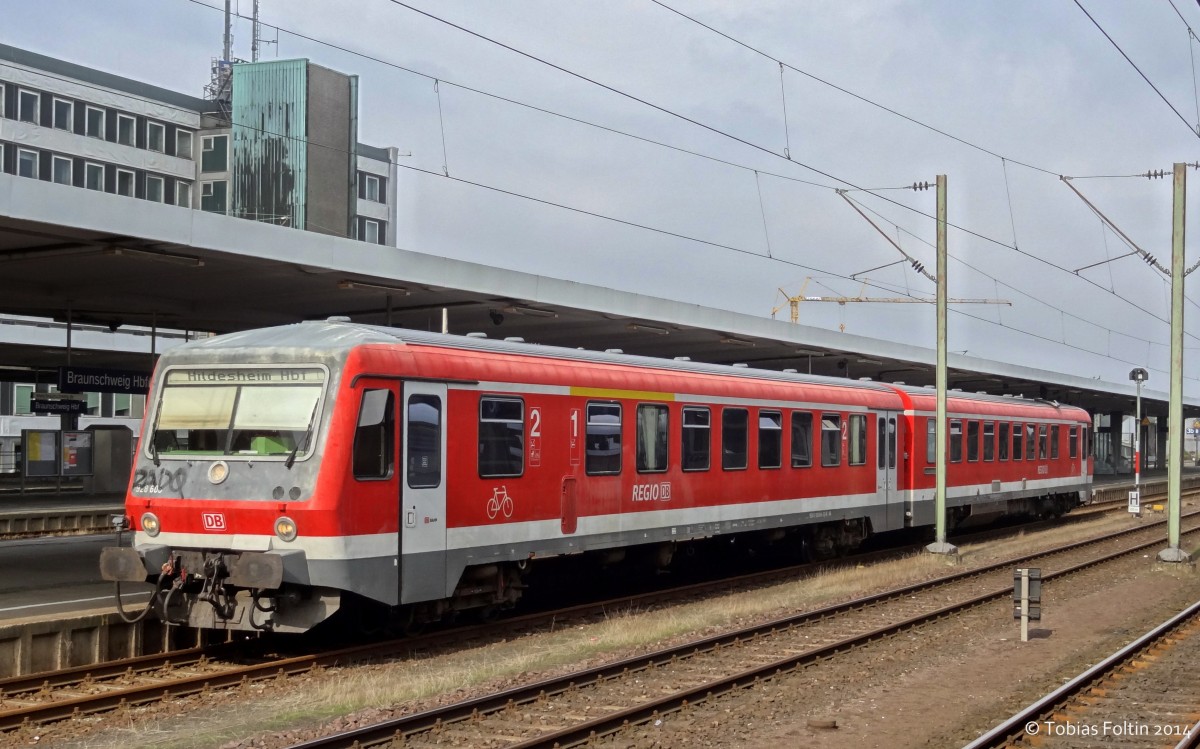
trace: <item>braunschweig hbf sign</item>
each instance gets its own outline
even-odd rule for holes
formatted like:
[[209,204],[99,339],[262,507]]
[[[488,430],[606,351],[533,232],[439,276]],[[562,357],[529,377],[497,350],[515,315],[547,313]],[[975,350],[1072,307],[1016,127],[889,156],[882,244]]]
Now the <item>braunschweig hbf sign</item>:
[[101,392],[135,394],[144,394],[148,392],[150,373],[134,371],[70,367],[60,367],[58,371],[59,375],[59,390],[64,393]]

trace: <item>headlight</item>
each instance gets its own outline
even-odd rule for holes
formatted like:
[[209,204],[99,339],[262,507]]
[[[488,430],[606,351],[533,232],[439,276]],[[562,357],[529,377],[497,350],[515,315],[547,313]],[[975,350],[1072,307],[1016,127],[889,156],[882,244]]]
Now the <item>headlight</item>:
[[274,528],[276,535],[282,540],[286,542],[290,542],[295,540],[297,536],[297,529],[294,521],[285,516],[279,518],[275,521]]
[[210,465],[208,472],[208,478],[212,484],[220,484],[228,477],[229,471],[229,465],[224,461],[217,461]]
[[142,515],[140,519],[142,530],[152,537],[157,536],[160,531],[160,524],[158,518],[152,513],[147,512]]

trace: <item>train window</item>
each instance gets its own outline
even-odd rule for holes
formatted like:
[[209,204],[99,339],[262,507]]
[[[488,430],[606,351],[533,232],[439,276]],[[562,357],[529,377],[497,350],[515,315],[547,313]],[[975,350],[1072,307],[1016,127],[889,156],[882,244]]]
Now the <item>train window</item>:
[[782,464],[782,413],[778,411],[759,411],[759,429],[758,462],[759,468],[780,468]]
[[1068,444],[1069,458],[1073,460],[1078,457],[1078,427],[1072,425],[1069,429]]
[[962,439],[963,435],[962,424],[962,420],[954,419],[949,421],[949,444],[950,462],[961,462],[963,458]]
[[806,412],[792,412],[791,441],[791,464],[793,468],[808,467],[812,465],[812,446],[813,414]]
[[1046,424],[1041,424],[1038,429],[1038,458],[1042,460],[1046,459],[1048,456],[1047,433],[1048,428]]
[[995,434],[995,422],[984,422],[983,427],[983,461],[990,462],[994,460]]
[[1036,425],[1028,422],[1025,426],[1025,433],[1026,437],[1025,452],[1026,460],[1032,460],[1036,459]]
[[637,425],[636,468],[638,472],[644,473],[663,472],[667,471],[668,455],[669,414],[667,406],[656,404],[640,404],[637,409]]
[[364,391],[361,398],[359,415],[354,438],[352,462],[354,477],[360,480],[389,478],[393,470],[395,424],[393,391],[386,389],[369,389]]
[[435,488],[441,484],[441,398],[437,396],[420,394],[410,396],[408,400],[408,420],[406,440],[407,450],[407,483],[410,488]]
[[1050,452],[1049,458],[1053,460],[1059,458],[1059,450],[1060,428],[1057,424],[1050,427],[1050,444],[1049,448]]
[[1001,422],[999,425],[998,448],[998,461],[1007,461],[1009,457],[1010,425],[1008,422]]
[[1012,460],[1017,461],[1022,460],[1023,452],[1023,426],[1019,423],[1013,424],[1012,441]]
[[694,407],[683,407],[682,437],[682,468],[686,471],[699,471],[708,470],[710,466],[711,422],[711,415],[708,408]]
[[483,396],[480,400],[478,455],[478,469],[480,478],[519,476],[523,474],[524,462],[524,405],[521,399]]
[[610,475],[619,474],[621,470],[622,440],[621,433],[621,406],[617,403],[587,403],[586,445],[586,472],[590,475]]
[[822,420],[821,439],[822,465],[829,467],[841,465],[841,416],[837,414],[822,414]]
[[748,462],[748,410],[739,408],[725,408],[722,413],[722,467],[726,470],[738,470],[747,468]]
[[889,468],[895,468],[897,456],[897,420],[894,416],[888,418],[888,460]]
[[967,460],[970,462],[978,462],[980,454],[979,444],[980,430],[980,422],[974,420],[967,422]]
[[887,422],[881,415],[877,419],[877,468],[881,469],[885,468],[886,462],[887,440]]
[[926,451],[928,464],[936,464],[936,420],[931,417],[926,419],[927,429]]
[[848,464],[853,465],[864,465],[867,460],[867,420],[865,414],[850,414],[849,419],[849,455]]
[[271,456],[290,465],[298,458],[305,459],[312,451],[325,375],[320,369],[248,367],[211,369],[176,369],[168,372],[158,402],[149,450],[164,457],[181,454],[216,456],[222,455],[252,459]]

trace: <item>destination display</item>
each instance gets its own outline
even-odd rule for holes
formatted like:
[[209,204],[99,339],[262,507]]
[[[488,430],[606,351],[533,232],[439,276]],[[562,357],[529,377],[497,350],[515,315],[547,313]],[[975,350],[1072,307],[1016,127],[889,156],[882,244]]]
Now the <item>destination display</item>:
[[314,368],[294,368],[264,367],[262,368],[230,368],[172,369],[167,376],[167,385],[244,384],[320,384],[325,382],[325,370]]

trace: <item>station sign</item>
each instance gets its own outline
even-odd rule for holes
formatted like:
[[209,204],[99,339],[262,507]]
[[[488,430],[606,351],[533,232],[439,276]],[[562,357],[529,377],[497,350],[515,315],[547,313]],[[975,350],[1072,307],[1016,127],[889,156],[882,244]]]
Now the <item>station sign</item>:
[[59,394],[41,393],[36,393],[32,396],[30,406],[32,413],[42,415],[73,415],[85,413],[87,407],[87,399]]
[[147,372],[124,370],[70,367],[60,367],[58,371],[59,379],[58,386],[60,391],[66,393],[99,392],[130,394],[146,394],[149,388],[150,374]]

